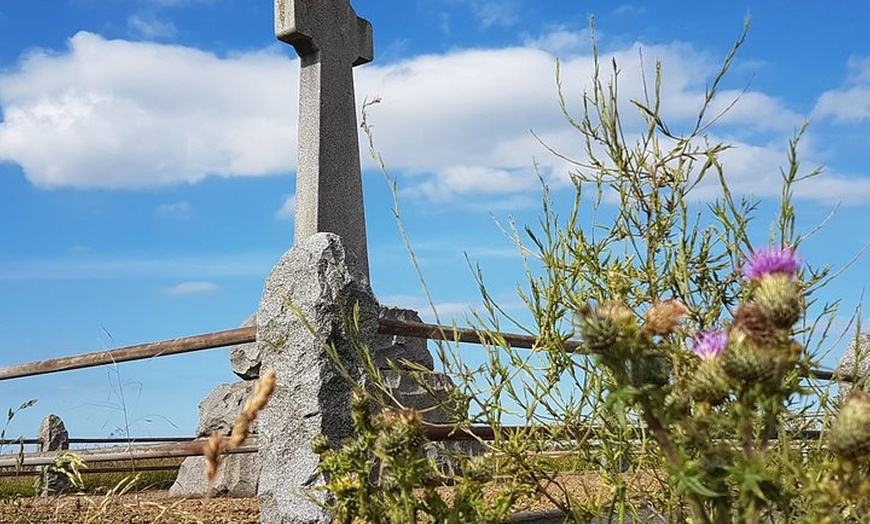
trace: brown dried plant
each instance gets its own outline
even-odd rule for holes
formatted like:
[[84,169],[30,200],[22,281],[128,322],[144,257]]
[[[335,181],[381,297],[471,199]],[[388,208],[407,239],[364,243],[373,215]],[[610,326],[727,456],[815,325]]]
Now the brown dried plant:
[[260,411],[264,408],[273,392],[275,387],[276,375],[274,369],[269,369],[259,379],[252,394],[247,401],[240,414],[234,421],[230,436],[226,437],[215,432],[209,438],[203,448],[203,455],[206,460],[206,475],[208,483],[208,493],[210,494],[217,476],[218,468],[223,455],[241,446],[250,434],[250,426]]

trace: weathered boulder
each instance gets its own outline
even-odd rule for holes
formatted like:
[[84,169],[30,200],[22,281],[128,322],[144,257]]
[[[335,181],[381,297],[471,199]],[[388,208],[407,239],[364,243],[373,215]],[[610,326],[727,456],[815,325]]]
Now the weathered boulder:
[[[440,402],[449,402],[455,387],[450,377],[442,373],[428,373],[416,379],[403,373],[382,369],[381,374],[386,385],[390,388],[393,395],[402,407],[413,409],[421,413],[425,422],[436,424],[452,423],[449,413],[442,408]],[[420,382],[425,381],[425,387]]]
[[[254,389],[255,381],[245,381],[228,384],[223,384],[219,386],[207,397],[199,403],[199,421],[196,431],[196,437],[207,437],[216,432],[225,435],[229,435],[234,421],[241,411],[245,403]],[[257,433],[257,422],[255,419],[251,427],[251,433]]]
[[[261,466],[258,494],[262,523],[331,523],[333,515],[309,500],[306,495],[325,502],[328,495],[315,489],[325,481],[318,469],[319,458],[311,449],[312,438],[322,434],[335,444],[352,435],[349,400],[352,385],[347,379],[360,380],[362,367],[352,337],[373,348],[378,326],[378,305],[369,287],[367,278],[338,236],[330,233],[318,233],[300,242],[284,255],[267,280],[257,317],[257,337],[264,369],[275,369],[277,376],[275,391],[260,416],[258,443]],[[346,322],[355,312],[358,334],[347,333]],[[342,374],[326,349],[326,345],[332,348],[347,378]]]
[[[230,454],[223,457],[214,486],[210,495],[217,497],[256,497],[260,468],[259,461],[256,453],[245,454]],[[186,497],[204,497],[209,495],[205,474],[205,459],[200,456],[186,458],[180,468],[176,479],[169,491],[169,496]]]
[[[40,448],[41,452],[69,450],[69,435],[62,420],[52,413],[43,418],[38,431],[37,439],[41,441]],[[53,465],[43,467],[39,485],[41,496],[55,495],[63,493],[69,487],[69,477],[61,472],[59,473]]]
[[[196,437],[207,437],[214,433],[229,435],[234,421],[241,411],[244,404],[253,391],[255,381],[245,381],[229,384],[223,384],[219,386],[199,404],[199,421],[196,431]],[[259,474],[259,466],[256,453],[226,455],[221,462],[211,496],[242,497],[255,497]],[[169,491],[170,496],[189,497],[200,497],[208,495],[208,486],[205,474],[205,463],[203,457],[188,457],[183,462],[176,479]],[[257,420],[251,424],[251,434],[257,434]]]
[[852,384],[856,382],[868,383],[870,374],[870,334],[858,334],[857,343],[855,337],[850,341],[849,346],[839,361],[837,368],[837,374],[841,379],[839,386],[839,395],[841,402],[845,401],[853,387]]
[[[434,369],[434,364],[432,356],[428,349],[428,341],[425,339],[409,337],[398,335],[379,335],[374,346],[373,357],[377,366],[382,369],[389,368],[388,360],[398,365],[402,359],[424,367],[430,370]],[[422,322],[417,312],[413,310],[394,307],[381,306],[379,312],[380,319]]]
[[[259,378],[261,363],[261,358],[258,346],[256,342],[240,344],[230,347],[230,361],[232,371],[243,380],[253,380]],[[242,325],[242,327],[248,327],[255,326],[257,321],[257,317],[255,313],[247,319]]]

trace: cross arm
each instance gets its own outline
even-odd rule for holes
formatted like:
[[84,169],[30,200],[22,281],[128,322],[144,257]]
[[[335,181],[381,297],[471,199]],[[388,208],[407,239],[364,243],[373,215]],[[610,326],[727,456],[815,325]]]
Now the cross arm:
[[[278,39],[293,46],[299,56],[304,57],[320,51],[335,52],[350,58],[354,67],[373,60],[373,32],[371,22],[358,16],[346,0],[275,0],[275,34]],[[335,48],[339,41],[343,41],[345,49]]]

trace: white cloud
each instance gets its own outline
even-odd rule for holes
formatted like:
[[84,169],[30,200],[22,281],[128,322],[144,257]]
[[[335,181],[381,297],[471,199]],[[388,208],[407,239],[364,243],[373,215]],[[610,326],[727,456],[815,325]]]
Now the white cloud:
[[839,89],[827,91],[820,96],[813,111],[813,116],[819,118],[832,118],[836,121],[853,123],[860,122],[870,119],[870,57],[860,58],[853,57],[848,62],[848,75],[844,86]]
[[[397,294],[385,296],[380,299],[380,303],[389,307],[397,307],[417,311],[424,322],[435,322],[436,320],[432,307],[424,296],[414,295]],[[434,305],[438,315],[442,323],[449,324],[455,320],[460,325],[464,325],[464,320],[475,306],[469,302],[448,302],[436,302]]]
[[520,21],[518,6],[514,0],[473,0],[471,4],[471,8],[476,17],[479,19],[484,27],[499,26],[512,26]]
[[127,20],[128,27],[133,34],[148,39],[168,39],[174,37],[178,31],[175,26],[171,21],[161,20],[152,15],[141,12],[131,15]]
[[294,113],[296,84],[291,75],[292,61],[274,52],[266,51],[219,58],[213,54],[185,47],[106,39],[83,31],[70,40],[68,53],[32,52],[24,57],[17,71],[0,76],[0,99],[6,120],[0,124],[0,159],[20,164],[31,182],[40,187],[145,187],[197,181],[209,175],[226,176],[253,175],[286,171],[293,156],[292,137],[295,133]]
[[296,206],[296,198],[295,194],[286,197],[280,209],[276,212],[275,217],[278,220],[294,220],[295,216]]
[[163,289],[163,293],[170,295],[182,295],[203,294],[214,293],[219,290],[219,286],[211,282],[197,281],[191,281],[189,282],[185,282],[169,287]]
[[163,218],[179,220],[189,220],[193,215],[193,207],[187,202],[181,201],[168,204],[161,205],[158,207],[156,212],[159,217]]
[[[107,39],[88,33],[74,35],[66,52],[34,51],[24,57],[16,69],[0,75],[0,100],[6,120],[0,123],[0,159],[20,164],[31,183],[40,187],[143,187],[195,182],[209,176],[254,176],[284,172],[295,168],[298,62],[274,50],[223,56],[180,46]],[[356,69],[357,99],[380,97],[383,102],[369,110],[377,147],[391,172],[400,176],[400,190],[415,199],[491,210],[538,206],[540,189],[534,166],[554,189],[567,185],[568,163],[549,154],[531,134],[531,129],[550,147],[569,155],[582,154],[582,145],[560,111],[556,92],[554,51],[581,41],[586,33],[557,28],[520,46],[497,49],[457,50],[380,65],[375,63]],[[802,118],[773,96],[749,90],[721,121],[740,140],[729,158],[732,179],[766,195],[778,188],[777,169],[770,178],[753,178],[749,172],[769,165],[778,166],[786,159],[781,147]],[[653,72],[656,59],[663,62],[663,113],[676,133],[691,126],[717,61],[683,44],[642,46],[648,76]],[[579,117],[583,93],[594,66],[587,48],[561,61],[563,90],[570,110]],[[620,66],[619,87],[623,99],[643,99],[637,43],[611,52]],[[643,124],[628,102],[622,109],[627,133],[636,132]],[[710,114],[730,103],[739,92],[723,91]],[[827,197],[854,195],[844,185],[828,185]],[[275,218],[292,215],[292,202],[287,199]],[[362,160],[364,169],[376,167],[364,149]],[[601,63],[610,64],[610,54]]]
[[623,17],[640,17],[646,13],[646,7],[630,4],[622,4],[615,8],[612,12],[613,15]]
[[568,55],[576,55],[585,50],[589,49],[591,40],[589,30],[578,31],[570,30],[564,27],[557,27],[542,35],[535,37],[527,36],[524,41],[524,46],[542,50],[557,56]]

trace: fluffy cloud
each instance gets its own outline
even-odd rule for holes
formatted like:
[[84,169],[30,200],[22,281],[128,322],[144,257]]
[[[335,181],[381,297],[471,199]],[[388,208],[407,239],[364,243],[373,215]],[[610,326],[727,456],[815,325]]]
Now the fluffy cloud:
[[134,34],[146,39],[166,39],[174,37],[177,32],[175,25],[170,21],[162,20],[148,13],[143,12],[139,12],[128,17],[127,22],[129,30]]
[[848,63],[849,72],[846,83],[842,88],[825,92],[819,99],[813,111],[814,116],[822,118],[828,117],[840,122],[858,123],[870,119],[870,58],[851,58]]
[[23,58],[17,71],[0,77],[0,98],[5,118],[0,127],[0,159],[20,164],[31,182],[40,187],[145,187],[197,181],[209,175],[223,176],[256,175],[286,170],[294,151],[288,147],[295,132],[294,114],[296,83],[292,80],[290,60],[274,52],[265,51],[221,58],[209,53],[185,47],[104,39],[81,31],[70,40],[68,53],[57,54],[36,50]]
[[[19,164],[32,184],[41,187],[144,187],[196,182],[208,176],[254,176],[280,173],[295,169],[298,65],[287,48],[225,56],[180,46],[112,40],[84,32],[73,36],[66,52],[33,51],[22,58],[17,68],[0,75],[0,97],[5,121],[0,122],[0,159]],[[498,49],[457,50],[440,55],[426,55],[380,65],[375,63],[356,69],[358,103],[378,96],[383,102],[369,109],[376,145],[392,172],[401,176],[403,193],[416,199],[440,202],[484,202],[489,210],[537,204],[540,175],[555,188],[566,185],[570,163],[549,153],[531,132],[552,149],[569,155],[583,152],[578,136],[565,121],[556,96],[555,54],[578,39],[559,27],[551,34],[527,39],[525,45]],[[801,117],[766,93],[724,91],[712,106],[711,115],[728,106],[739,94],[741,99],[720,122],[740,140],[724,159],[729,178],[759,196],[778,194],[779,166],[786,160],[782,147]],[[691,127],[711,74],[715,74],[717,62],[683,44],[642,46],[645,68],[649,76],[657,59],[663,62],[662,111],[677,133]],[[561,60],[562,83],[568,108],[577,116],[594,67],[587,48]],[[644,98],[638,43],[609,52],[620,64],[619,89],[624,100]],[[627,132],[641,129],[641,120],[628,102],[622,109]],[[817,197],[826,199],[855,195],[844,185],[831,184]],[[289,199],[276,216],[283,217],[293,208]],[[363,152],[363,168],[372,169],[375,163]],[[609,56],[601,63],[609,68]]]
[[473,13],[481,22],[484,27],[497,26],[511,26],[519,22],[520,18],[519,13],[519,7],[514,0],[473,0],[470,5]]

